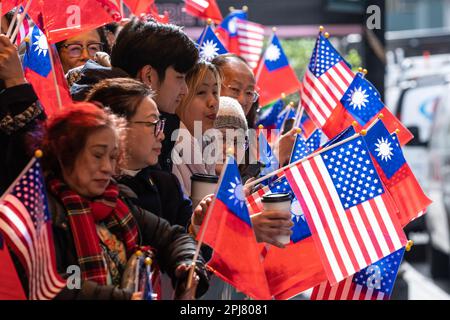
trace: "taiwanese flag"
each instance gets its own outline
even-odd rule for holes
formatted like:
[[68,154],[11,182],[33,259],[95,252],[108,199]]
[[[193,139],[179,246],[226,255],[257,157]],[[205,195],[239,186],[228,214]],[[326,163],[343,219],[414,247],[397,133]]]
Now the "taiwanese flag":
[[260,89],[260,96],[259,101],[261,105],[265,105],[279,98],[281,93],[290,94],[298,91],[301,85],[294,71],[290,66],[289,63],[277,36],[273,35],[271,42],[259,63],[256,76],[257,85]]
[[277,128],[280,129],[286,115],[286,113],[283,108],[284,108],[284,104],[282,99],[280,99],[275,102],[258,110],[257,126],[262,125],[268,130]]
[[219,185],[216,198],[201,228],[199,235],[204,232],[204,242],[214,249],[213,255],[208,264],[216,275],[232,285],[238,290],[255,299],[271,299],[270,295],[255,236],[253,231],[249,214],[246,204],[244,192],[237,165],[233,157],[228,156]]
[[240,48],[238,40],[238,25],[237,27],[238,20],[247,20],[247,12],[242,10],[235,10],[224,18],[221,24],[217,27],[216,31],[219,35],[219,37],[229,52],[232,52],[239,55],[240,53]]
[[413,135],[409,131],[388,109],[380,99],[380,95],[376,89],[369,81],[364,78],[362,73],[357,73],[325,123],[322,128],[323,132],[329,137],[333,137],[356,121],[355,129],[359,131],[369,126],[372,122],[376,120],[379,114],[383,113],[383,121],[390,132],[400,129],[399,140],[402,146],[412,139]]
[[315,131],[316,127],[314,123],[307,114],[308,113],[304,112],[303,113],[301,117],[299,125],[296,125],[296,126],[301,128],[304,136],[307,138]]
[[53,59],[57,81],[61,99],[63,105],[71,104],[72,102],[64,76],[62,67],[55,49],[48,45],[46,38],[37,26],[34,26],[32,30],[29,44],[24,55],[23,66],[27,80],[32,86],[45,110],[46,114],[50,115],[59,109],[57,95],[53,77],[52,69],[49,54],[53,54]]
[[2,236],[0,232],[0,300],[26,300],[26,297],[22,288],[22,285],[19,279],[13,263],[10,256],[7,246],[2,244]]
[[200,58],[210,62],[219,55],[224,54],[228,52],[224,46],[214,32],[211,26],[207,25],[201,35],[197,42],[199,53]]
[[206,20],[211,18],[214,23],[219,24],[223,18],[219,8],[215,0],[184,0],[185,4],[185,11],[189,14],[200,19]]
[[382,121],[378,121],[367,133],[364,137],[375,164],[377,171],[399,210],[399,219],[402,226],[406,226],[409,222],[423,215],[427,207],[431,204],[431,200],[425,195],[417,180],[411,170],[404,157],[395,133],[390,134],[384,125]]
[[38,1],[33,1],[29,9],[28,13],[34,22],[39,26],[41,30],[45,30],[49,43],[55,43],[97,28],[114,21],[121,21],[120,11],[114,0],[68,0],[60,1],[40,0]]
[[394,285],[402,259],[404,255],[405,248],[402,248],[374,263],[368,267],[360,271],[340,282],[336,286],[332,286],[326,281],[313,289],[311,296],[311,300],[389,300],[393,290]]

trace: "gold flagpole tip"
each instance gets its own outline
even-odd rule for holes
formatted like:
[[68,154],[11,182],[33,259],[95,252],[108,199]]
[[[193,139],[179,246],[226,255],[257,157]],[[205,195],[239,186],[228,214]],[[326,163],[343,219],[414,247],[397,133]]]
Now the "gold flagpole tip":
[[226,152],[228,156],[229,155],[234,155],[234,148],[233,147],[229,147]]
[[299,134],[303,131],[302,130],[301,128],[296,128],[296,133]]
[[258,127],[259,130],[260,128],[260,130],[264,128],[264,127],[261,123]]
[[363,69],[363,71],[361,71],[365,74],[363,75],[367,75],[368,71],[367,69]]
[[39,149],[35,151],[34,155],[36,158],[40,158],[44,155],[43,154],[42,150]]
[[207,20],[207,25],[211,25],[212,24],[212,20],[213,19],[209,18]]
[[383,119],[384,118],[384,114],[382,113],[381,112],[378,116],[378,119]]
[[230,6],[229,9],[230,12],[233,12],[235,10],[234,6]]
[[400,129],[396,128],[398,129],[395,129],[395,133],[398,135],[400,133]]
[[242,11],[247,12],[248,12],[248,7],[249,6],[245,5],[242,7]]
[[294,102],[292,101],[288,104],[292,107],[294,106]]
[[409,252],[411,249],[411,248],[414,244],[414,242],[412,240],[408,240],[405,250]]
[[30,42],[30,38],[29,37],[25,37],[23,41],[29,43]]
[[285,99],[286,98],[286,94],[283,92],[284,93],[280,93],[282,94],[280,95],[282,99]]
[[277,27],[272,27],[272,31],[275,33],[277,31]]
[[326,36],[324,37],[328,39],[330,35],[328,32],[325,32],[324,36]]
[[137,255],[135,256],[142,256],[143,254],[141,250],[137,250],[135,254]]
[[322,32],[323,32],[324,28],[323,26],[319,26],[319,31]]
[[358,123],[356,122],[358,121],[353,121],[352,124],[352,126],[356,127]]
[[364,129],[360,131],[360,133],[363,137],[364,136],[367,134],[367,130],[365,129]]
[[357,69],[359,70],[357,71],[362,73],[363,72],[363,68],[361,67],[360,67]]
[[152,264],[152,259],[150,257],[146,257],[144,261],[145,265],[149,266],[150,265]]

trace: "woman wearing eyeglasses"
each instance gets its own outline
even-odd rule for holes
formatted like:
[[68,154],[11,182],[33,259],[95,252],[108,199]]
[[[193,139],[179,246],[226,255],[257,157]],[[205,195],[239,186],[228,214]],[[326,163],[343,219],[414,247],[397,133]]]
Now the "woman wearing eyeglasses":
[[125,160],[117,180],[128,193],[135,204],[167,220],[171,224],[177,224],[187,228],[192,214],[192,205],[189,199],[184,196],[177,178],[173,174],[160,170],[153,170],[148,167],[157,164],[164,136],[164,119],[160,119],[160,114],[152,97],[153,93],[149,87],[141,82],[130,78],[114,78],[103,80],[94,86],[88,94],[87,101],[98,102],[107,107],[114,113],[123,117],[128,121],[128,125]]
[[103,27],[86,32],[58,43],[56,45],[65,74],[71,69],[84,65],[89,59],[94,59],[96,52],[105,52],[109,54],[110,50],[104,28]]

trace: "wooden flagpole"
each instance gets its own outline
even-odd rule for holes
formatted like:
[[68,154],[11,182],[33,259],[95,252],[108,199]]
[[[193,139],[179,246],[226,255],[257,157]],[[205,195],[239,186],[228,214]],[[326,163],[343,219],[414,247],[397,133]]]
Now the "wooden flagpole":
[[[32,2],[32,0],[29,0],[26,5],[23,12],[22,13],[19,17],[17,21],[17,25],[15,27],[14,31],[10,37],[11,42],[14,43],[15,41],[15,39],[19,31],[23,21],[24,20],[26,16],[30,6]],[[17,6],[16,12],[18,12],[19,8]]]
[[283,171],[309,159],[321,153],[329,150],[342,144],[352,140],[360,136],[365,136],[368,130],[370,130],[378,121],[384,117],[381,112],[376,119],[365,129],[361,130],[360,133],[356,133],[350,137],[329,146],[323,149],[317,151],[311,154],[304,158],[298,160],[285,166],[262,177],[247,184],[246,187],[251,187],[258,184],[263,181],[273,176],[274,176]]
[[[206,218],[202,224],[202,231],[199,238],[196,249],[191,266],[188,277],[187,282],[187,289],[189,289],[192,285],[193,278],[196,264],[204,238],[206,230],[208,226],[211,216],[211,212],[214,207],[218,190],[222,182],[226,167],[229,163],[229,158],[227,155],[227,159],[224,165],[215,191],[215,195],[212,202],[209,206],[207,211]],[[227,152],[227,154],[231,155],[235,152],[230,150],[231,148]]]

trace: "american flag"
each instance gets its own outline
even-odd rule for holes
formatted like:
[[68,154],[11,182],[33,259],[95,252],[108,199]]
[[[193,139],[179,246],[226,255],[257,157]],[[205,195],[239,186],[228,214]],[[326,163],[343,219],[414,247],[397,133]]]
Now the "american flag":
[[314,121],[319,127],[323,127],[325,123],[353,80],[354,75],[351,70],[349,65],[332,46],[328,39],[327,40],[320,32],[317,41],[311,57],[310,63],[306,71],[303,82],[302,101],[302,105]]
[[[19,46],[28,35],[30,31],[31,28],[30,27],[32,23],[30,18],[26,15],[21,25],[20,26],[18,34],[17,33],[16,44]],[[23,13],[23,7],[20,7],[19,13],[17,17],[18,20]]]
[[242,19],[237,19],[236,22],[237,31],[239,47],[239,55],[246,60],[251,68],[255,68],[257,65],[261,55],[263,49],[264,33],[264,27],[257,23]]
[[289,163],[292,163],[297,161],[305,157],[311,153],[310,149],[307,145],[305,140],[302,136],[301,134],[297,134],[292,151]]
[[388,255],[406,244],[407,239],[396,216],[397,210],[390,197],[385,191],[379,177],[371,160],[369,152],[362,137],[358,137],[340,144],[319,154],[284,171],[290,185],[296,196],[300,201],[309,226],[320,255],[329,281],[333,285],[358,271]]
[[25,171],[4,198],[0,207],[0,229],[3,233],[6,242],[19,259],[27,274],[29,286],[29,300],[46,300],[54,298],[66,285],[65,281],[58,275],[55,264],[55,257],[51,223],[51,218],[49,214],[41,168],[39,163],[34,157]]
[[306,141],[306,144],[307,146],[310,150],[312,152],[316,151],[320,146],[321,142],[322,135],[322,131],[320,129],[316,129],[308,138]]
[[401,262],[406,248],[402,248],[375,263],[340,282],[336,286],[332,286],[326,281],[313,289],[311,296],[311,300],[387,300],[390,298]]

